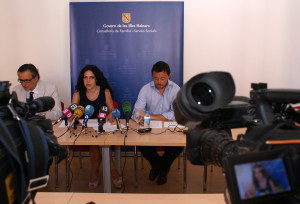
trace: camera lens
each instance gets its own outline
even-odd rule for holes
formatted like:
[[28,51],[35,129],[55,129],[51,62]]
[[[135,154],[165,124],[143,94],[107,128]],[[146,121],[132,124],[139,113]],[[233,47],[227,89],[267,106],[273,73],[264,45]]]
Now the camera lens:
[[201,105],[208,106],[212,104],[215,98],[215,94],[212,88],[206,84],[204,83],[198,83],[193,86],[191,91],[192,95],[193,98],[198,105]]

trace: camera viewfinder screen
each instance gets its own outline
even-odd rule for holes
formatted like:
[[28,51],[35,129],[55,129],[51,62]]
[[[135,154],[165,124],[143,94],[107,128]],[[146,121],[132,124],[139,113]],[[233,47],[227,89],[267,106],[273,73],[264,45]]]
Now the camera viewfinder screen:
[[234,165],[234,168],[237,181],[237,185],[239,190],[240,199],[245,200],[279,193],[289,191],[291,190],[290,184],[287,176],[287,172],[282,158],[278,158],[274,159],[250,163],[238,164]]

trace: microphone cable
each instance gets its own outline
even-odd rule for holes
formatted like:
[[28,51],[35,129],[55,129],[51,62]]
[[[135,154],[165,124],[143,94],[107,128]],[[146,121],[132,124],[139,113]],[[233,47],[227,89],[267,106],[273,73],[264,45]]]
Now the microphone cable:
[[[177,132],[182,132],[187,128],[183,127],[185,128],[181,128],[180,129],[179,124],[175,125],[169,125],[167,130],[169,130],[169,131],[174,133]],[[171,131],[171,127],[174,127],[173,131],[172,129]]]
[[73,176],[73,172],[71,168],[71,164],[73,160],[74,156],[73,155],[73,148],[74,150],[76,145],[75,144],[80,135],[77,135],[79,136],[75,138],[73,144],[71,145],[72,149],[72,156],[68,163],[69,172],[70,180],[68,188],[68,192],[70,192],[72,184]]
[[[177,127],[180,125],[177,124],[176,126],[172,125],[169,125],[168,128],[161,132],[157,133],[152,133],[151,131],[151,134],[155,135],[159,135],[167,132],[168,131],[172,132],[170,133],[183,132],[185,128],[181,128]],[[174,127],[174,129],[171,129],[171,127]],[[145,133],[139,133],[142,134],[147,134]]]
[[[124,180],[124,172],[127,160],[127,150],[125,147],[124,156],[124,161],[122,169],[121,178],[122,176],[122,189],[121,193],[124,193],[126,189],[125,183]],[[126,147],[126,139],[128,131],[127,127],[124,133],[123,131],[122,133],[121,128],[120,126],[120,133],[123,134],[124,134],[123,146]],[[121,150],[121,146],[120,149],[120,155],[122,151]]]
[[59,136],[56,138],[59,138],[66,134],[69,130],[70,131],[69,127],[67,127],[67,130]]
[[[120,192],[124,193],[126,188],[125,183],[123,177],[124,179],[124,172],[127,160],[127,149],[125,148],[124,154],[125,160],[124,158],[124,163],[122,169],[122,191]],[[126,141],[128,130],[127,128],[124,135],[124,139],[123,146],[126,147]],[[120,148],[120,153],[121,151],[121,146]],[[122,131],[121,134],[123,134]]]
[[124,172],[127,160],[127,151],[125,147],[124,155],[125,159],[124,158],[124,163],[122,169],[122,191],[120,192],[124,193],[126,188],[124,180]]
[[72,184],[73,178],[73,172],[71,168],[71,164],[73,160],[74,156],[73,155],[73,150],[72,152],[72,156],[68,163],[69,175],[69,180],[70,178],[69,183],[68,189],[67,187],[68,192],[70,192]]
[[71,160],[70,158],[68,163],[69,175],[69,179],[70,179],[69,181],[68,192],[70,192],[72,186],[73,176],[73,172],[71,168],[71,164],[73,160],[74,157],[73,152],[74,154],[73,149],[75,149],[75,145],[76,141],[79,137],[75,138],[75,139],[71,147],[72,147],[72,153]]
[[[76,139],[73,141],[75,142],[81,134],[85,131],[86,131],[87,128],[83,127],[82,131],[81,129],[80,132],[76,134],[74,132]],[[92,136],[93,136],[93,135],[92,134]]]

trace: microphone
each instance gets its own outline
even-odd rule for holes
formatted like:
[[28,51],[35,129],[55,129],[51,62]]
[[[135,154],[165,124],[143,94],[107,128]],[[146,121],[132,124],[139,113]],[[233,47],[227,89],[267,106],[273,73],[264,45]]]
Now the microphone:
[[126,121],[126,125],[128,131],[129,125],[129,115],[131,111],[131,103],[127,101],[123,103],[122,106],[123,111],[125,115]]
[[70,126],[71,127],[75,124],[76,120],[82,116],[84,112],[84,107],[82,106],[76,106],[78,107],[74,110],[74,114],[72,122]]
[[120,118],[120,111],[118,109],[114,109],[112,112],[112,116],[115,120],[116,118],[117,125],[117,129],[121,129],[119,118]]
[[92,105],[88,105],[85,107],[84,114],[84,120],[83,122],[84,126],[82,127],[87,127],[87,122],[89,118],[93,115],[94,111],[94,107]]
[[104,132],[103,127],[103,126],[105,122],[106,117],[108,113],[108,108],[105,106],[101,106],[99,110],[98,119],[98,132],[102,133]]
[[44,96],[46,97],[40,97],[36,99],[35,99],[27,104],[28,105],[28,109],[30,113],[34,114],[35,113],[44,112],[50,110],[54,107],[55,103],[54,99],[53,98],[49,96]]
[[52,125],[55,125],[61,121],[61,120],[70,119],[73,115],[74,111],[77,107],[77,104],[71,104],[70,106],[62,111],[63,115]]

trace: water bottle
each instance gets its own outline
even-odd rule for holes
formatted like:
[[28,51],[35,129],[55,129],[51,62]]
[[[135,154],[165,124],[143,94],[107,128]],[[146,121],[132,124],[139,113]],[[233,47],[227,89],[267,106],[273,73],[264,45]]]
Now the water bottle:
[[146,113],[144,117],[144,128],[150,128],[150,118],[149,111],[144,112]]

